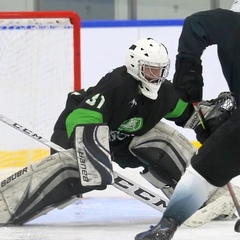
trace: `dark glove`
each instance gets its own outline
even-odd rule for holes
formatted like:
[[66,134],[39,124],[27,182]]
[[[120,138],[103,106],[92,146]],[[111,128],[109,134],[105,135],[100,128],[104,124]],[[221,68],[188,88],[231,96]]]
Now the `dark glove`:
[[230,116],[228,112],[224,112],[218,116],[217,117],[206,120],[205,121],[205,130],[200,123],[195,129],[196,137],[198,141],[202,144],[206,141],[209,136],[214,132],[225,122],[230,118]]
[[183,128],[188,128],[193,129],[196,133],[196,137],[198,141],[202,143],[225,122],[228,120],[233,113],[236,108],[236,103],[233,94],[230,92],[223,92],[219,94],[217,98],[206,101],[200,101],[199,105],[204,116],[204,127],[206,128],[203,128],[198,117],[198,113],[194,111],[192,115],[185,124]]
[[202,72],[202,68],[201,61],[198,62],[193,58],[190,59],[177,56],[176,61],[176,71],[174,75],[173,82],[175,88],[179,95],[181,99],[187,102],[200,102],[202,99],[203,83]]

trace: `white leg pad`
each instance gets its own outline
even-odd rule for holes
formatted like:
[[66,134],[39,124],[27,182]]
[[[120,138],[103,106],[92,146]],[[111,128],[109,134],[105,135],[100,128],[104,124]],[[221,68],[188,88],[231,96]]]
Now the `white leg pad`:
[[[65,201],[78,194],[81,189],[79,178],[79,173],[78,164],[75,155],[75,151],[72,149],[67,151],[68,156],[63,153],[57,153],[46,158],[38,162],[22,168],[16,172],[9,175],[1,181],[0,186],[0,224],[6,225],[9,224],[21,224],[36,216],[39,212],[52,205]],[[71,189],[71,181],[73,181],[74,186]]]

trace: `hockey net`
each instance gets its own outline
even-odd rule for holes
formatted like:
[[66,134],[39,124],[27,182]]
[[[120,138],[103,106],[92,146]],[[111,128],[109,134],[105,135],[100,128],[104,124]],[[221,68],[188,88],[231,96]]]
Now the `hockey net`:
[[[80,21],[79,17],[75,12],[8,12],[0,13],[0,64],[1,68],[0,73],[0,113],[45,138],[50,139],[53,129],[54,124],[64,107],[68,92],[79,89],[80,87]],[[49,148],[29,137],[1,122],[0,123],[0,167],[5,169],[20,168],[28,164],[46,157],[49,153]]]

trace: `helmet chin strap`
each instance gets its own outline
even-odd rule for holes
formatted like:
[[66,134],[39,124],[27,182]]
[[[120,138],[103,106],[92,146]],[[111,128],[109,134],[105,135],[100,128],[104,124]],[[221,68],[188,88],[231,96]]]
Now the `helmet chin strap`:
[[144,81],[140,81],[140,86],[139,86],[141,91],[143,95],[150,99],[155,100],[157,99],[158,95],[158,90],[159,90],[161,86],[161,82],[160,84],[155,84]]

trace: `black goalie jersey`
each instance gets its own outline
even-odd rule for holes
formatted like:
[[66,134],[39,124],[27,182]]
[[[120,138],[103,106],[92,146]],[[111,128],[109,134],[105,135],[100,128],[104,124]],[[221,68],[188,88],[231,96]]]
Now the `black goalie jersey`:
[[180,99],[175,91],[171,82],[165,81],[162,85],[158,93],[158,99],[152,100],[142,95],[138,85],[141,84],[128,73],[125,66],[121,66],[108,73],[99,81],[97,85],[88,89],[69,93],[66,106],[55,125],[54,130],[57,131],[65,132],[65,140],[62,135],[61,140],[67,142],[73,132],[75,127],[79,124],[84,124],[105,123],[109,126],[110,134],[110,146],[112,150],[128,144],[135,135],[138,136],[144,134],[152,128],[164,117],[175,121],[177,125],[182,125],[193,111],[192,106],[184,102]]

